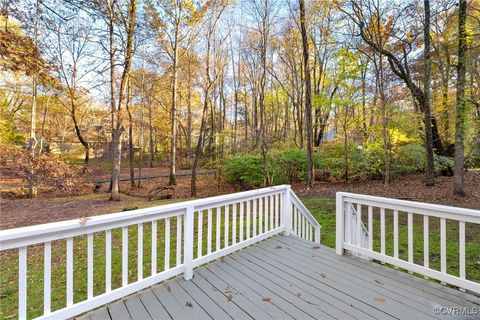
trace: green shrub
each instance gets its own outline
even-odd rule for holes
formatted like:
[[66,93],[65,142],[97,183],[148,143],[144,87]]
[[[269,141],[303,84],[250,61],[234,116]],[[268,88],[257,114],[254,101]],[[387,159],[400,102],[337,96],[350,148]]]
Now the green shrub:
[[394,154],[393,163],[393,171],[399,173],[424,172],[426,164],[425,153],[425,147],[414,144],[407,144],[409,145],[399,146]]
[[[238,155],[227,161],[225,167],[225,172],[228,182],[238,189],[244,189],[257,188],[266,185],[272,185],[286,183],[290,183],[307,180],[307,155],[306,150],[298,149],[288,149],[278,152],[272,152],[268,154],[265,169],[262,156],[258,154],[244,154]],[[367,144],[362,148],[357,147],[354,143],[348,143],[348,169],[349,179],[357,180],[362,179],[377,179],[383,177],[384,165],[384,151],[381,143],[373,143]],[[314,163],[317,179],[342,180],[345,174],[343,143],[329,143],[322,146],[321,150],[314,154]],[[409,144],[400,146],[394,146],[392,153],[392,173],[409,173],[424,172],[426,164],[424,147],[416,144]],[[435,171],[449,176],[453,167],[453,158],[435,155]]]
[[225,174],[228,182],[237,188],[242,189],[256,188],[264,185],[264,173],[263,160],[260,155],[250,154],[242,154],[234,157],[226,162],[225,169]]
[[307,154],[306,150],[298,149],[289,149],[279,153],[275,157],[279,164],[284,178],[289,183],[307,180]]

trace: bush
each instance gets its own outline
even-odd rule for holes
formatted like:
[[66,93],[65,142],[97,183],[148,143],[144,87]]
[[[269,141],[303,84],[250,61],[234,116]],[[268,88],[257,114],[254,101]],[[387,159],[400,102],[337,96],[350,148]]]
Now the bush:
[[234,157],[228,161],[225,166],[225,173],[228,182],[235,187],[243,190],[244,189],[255,188],[263,186],[264,182],[264,175],[263,160],[260,155],[250,154],[242,154]]
[[289,183],[307,180],[307,154],[306,150],[298,149],[290,149],[279,153],[276,157],[278,161],[285,180],[289,182]]
[[[262,186],[303,181],[307,181],[307,155],[306,150],[298,149],[289,149],[279,152],[273,152],[268,155],[265,170],[262,156],[257,154],[246,154],[238,155],[226,162],[225,169],[227,181],[235,187],[241,189],[257,188]],[[357,180],[362,179],[377,179],[383,177],[384,165],[384,155],[383,146],[378,143],[367,144],[364,148],[359,148],[353,143],[348,144],[348,163],[349,179]],[[319,153],[314,154],[314,163],[317,179],[343,180],[345,174],[343,143],[331,143],[323,145]],[[413,144],[408,144],[401,146],[396,146],[392,151],[392,173],[411,173],[424,172],[426,166],[425,147]],[[435,155],[435,171],[440,172],[444,175],[449,175],[453,166],[453,158]]]
[[48,153],[44,153],[34,156],[26,150],[18,147],[3,147],[0,151],[0,166],[5,169],[8,168],[11,174],[24,179],[29,182],[35,187],[47,187],[59,190],[66,190],[73,189],[78,182],[78,176],[81,171],[81,167],[76,167],[60,160],[58,156]]
[[414,144],[407,144],[409,145],[399,146],[394,154],[393,161],[393,171],[399,173],[424,172],[426,166],[425,151],[425,147]]

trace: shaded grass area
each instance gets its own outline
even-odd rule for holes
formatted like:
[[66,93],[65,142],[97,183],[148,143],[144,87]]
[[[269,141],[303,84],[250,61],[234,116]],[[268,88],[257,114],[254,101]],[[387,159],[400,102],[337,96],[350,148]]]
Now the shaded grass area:
[[[335,249],[335,199],[308,198],[302,200],[307,207],[319,222],[322,226],[321,243]],[[470,280],[480,282],[480,226],[469,223],[466,223],[466,230],[465,260],[466,268],[466,278]],[[459,275],[459,241],[458,222],[447,219],[446,232],[446,237],[447,273],[457,276]],[[440,226],[439,218],[429,217],[429,260],[430,268],[440,271]],[[423,215],[414,215],[413,222],[413,259],[416,264],[423,265],[424,260]],[[407,213],[399,212],[399,259],[408,260],[408,236]],[[390,256],[394,256],[394,249],[393,212],[390,210],[386,210],[385,217],[385,253]],[[380,215],[379,210],[375,208],[373,214],[373,250],[380,253]],[[364,205],[362,209],[362,220],[367,226],[367,209]]]

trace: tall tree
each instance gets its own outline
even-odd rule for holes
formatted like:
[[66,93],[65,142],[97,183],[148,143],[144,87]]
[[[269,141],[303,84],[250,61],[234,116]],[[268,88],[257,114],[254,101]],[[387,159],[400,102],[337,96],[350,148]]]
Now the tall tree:
[[432,114],[430,104],[431,73],[431,49],[430,44],[431,40],[430,31],[430,22],[431,18],[430,9],[430,0],[424,0],[424,91],[424,114],[425,134],[426,156],[427,163],[426,172],[426,186],[434,186],[434,175],[435,177],[434,166],[433,138],[432,131]]
[[149,0],[147,3],[147,16],[149,20],[150,26],[154,32],[159,43],[171,62],[171,90],[170,113],[170,149],[169,172],[169,185],[176,185],[176,173],[178,113],[177,99],[178,97],[178,75],[179,63],[188,50],[190,46],[195,40],[198,27],[202,20],[202,16],[210,2],[204,1],[193,2],[186,0]]
[[313,157],[312,125],[312,110],[311,87],[310,70],[309,61],[308,40],[306,23],[305,10],[305,4],[304,0],[299,0],[300,22],[302,40],[303,56],[305,84],[305,113],[306,133],[307,155],[307,182],[309,187],[313,187],[314,176]]
[[195,156],[192,167],[191,184],[191,197],[197,197],[197,169],[203,152],[205,137],[206,125],[206,121],[210,98],[211,91],[218,79],[220,75],[214,66],[217,64],[217,60],[215,56],[213,58],[214,62],[211,55],[213,50],[215,33],[217,29],[219,20],[225,9],[228,4],[228,0],[222,0],[212,5],[206,17],[205,32],[205,57],[203,85],[203,104],[200,129],[197,143],[195,151]]
[[454,178],[453,191],[455,195],[465,196],[464,183],[464,142],[465,136],[466,106],[466,98],[465,94],[466,76],[465,78],[466,70],[467,49],[466,34],[467,6],[467,0],[459,0],[458,23],[458,55],[456,92],[455,127],[455,149],[454,172]]
[[[405,21],[407,16],[407,11],[415,9],[409,5],[401,9],[398,8],[396,3],[383,3],[372,0],[350,0],[351,11],[342,10],[358,26],[361,39],[378,53],[386,57],[392,71],[397,77],[403,81],[415,99],[417,105],[421,112],[425,113],[425,92],[417,83],[414,78],[409,59],[417,42],[418,36],[415,32],[413,27],[409,25],[410,21]],[[445,152],[441,138],[439,134],[437,122],[435,116],[431,114],[430,121],[432,125],[424,130],[431,130],[432,134],[433,146],[440,155]],[[381,28],[374,28],[379,20]],[[395,34],[400,32],[403,34]],[[428,144],[425,148],[429,148]]]
[[[109,30],[109,39],[110,45],[109,49],[110,73],[110,81],[111,95],[110,99],[112,110],[112,147],[113,151],[110,200],[120,200],[119,184],[121,164],[122,137],[125,130],[124,125],[123,113],[125,112],[128,92],[127,93],[133,57],[134,43],[134,37],[136,24],[137,4],[137,0],[130,0],[127,5],[126,14],[118,11],[124,9],[114,0],[102,0],[105,2],[99,4],[103,14],[106,19]],[[115,67],[116,37],[115,25],[120,22],[122,25],[124,33],[122,37],[123,41],[122,45],[123,49],[123,61],[122,65],[123,69],[120,78],[120,85],[117,93],[115,82]]]

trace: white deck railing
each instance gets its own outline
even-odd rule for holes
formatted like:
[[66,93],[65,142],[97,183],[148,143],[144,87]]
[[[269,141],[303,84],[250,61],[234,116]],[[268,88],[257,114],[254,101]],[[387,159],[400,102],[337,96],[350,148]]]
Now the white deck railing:
[[[78,219],[0,231],[0,252],[7,250],[18,250],[18,319],[26,319],[29,305],[27,283],[28,269],[27,248],[43,248],[43,280],[43,302],[43,314],[40,319],[56,319],[72,317],[182,273],[186,279],[191,279],[194,268],[279,233],[291,234],[320,243],[320,226],[287,185],[273,187],[131,211],[97,216],[88,219]],[[63,260],[54,255],[59,252],[65,256],[65,307],[56,310],[52,309],[52,282],[58,279],[52,279],[52,260]],[[74,268],[79,250],[86,256],[86,278],[74,278]],[[76,283],[86,283],[86,298],[78,302]],[[94,279],[104,278],[105,286],[101,293],[94,294]],[[132,230],[136,235],[136,253],[129,252],[129,237],[132,242]],[[116,242],[112,242],[112,237],[122,242],[118,259],[113,259]],[[112,269],[121,270],[121,283],[113,283]],[[130,272],[132,259],[136,263],[137,275],[133,281]],[[143,264],[147,257],[150,262],[150,272],[145,272]],[[105,258],[98,266],[98,249]],[[51,250],[54,245],[61,248],[61,250]],[[104,274],[98,274],[98,269],[104,269]],[[83,241],[87,244],[83,247],[78,245]],[[160,250],[163,256],[158,255]]]
[[[469,280],[466,270],[465,250],[466,246],[466,225],[475,224],[474,229],[472,242],[480,241],[480,235],[477,230],[480,225],[480,211],[455,207],[446,206],[363,195],[339,192],[336,196],[336,248],[337,254],[343,254],[345,249],[354,254],[373,259],[423,275],[473,292],[480,293],[480,283]],[[430,265],[431,260],[430,253],[432,244],[429,240],[432,236],[430,226],[439,229],[439,246],[440,270],[433,269]],[[406,226],[406,247],[407,251],[406,259],[401,259],[398,252],[401,245],[398,233],[404,229],[399,223],[399,217],[407,221],[402,221]],[[422,240],[423,260],[421,264],[414,262],[414,243],[414,234],[421,235]],[[458,266],[458,270],[447,272],[447,246],[451,248],[456,247],[458,251],[458,260],[452,263],[452,268]],[[415,223],[417,226],[423,224],[423,232],[414,232],[414,218],[418,218]],[[393,228],[393,235],[387,239],[385,234]],[[447,219],[450,227],[447,237]],[[390,254],[386,252],[387,247],[392,248],[393,241],[393,250],[388,250]],[[379,229],[379,235],[374,233],[374,229]],[[447,239],[457,238],[447,244]],[[368,228],[363,224],[366,220]],[[456,233],[458,237],[452,236]],[[419,221],[418,216],[422,217]]]

